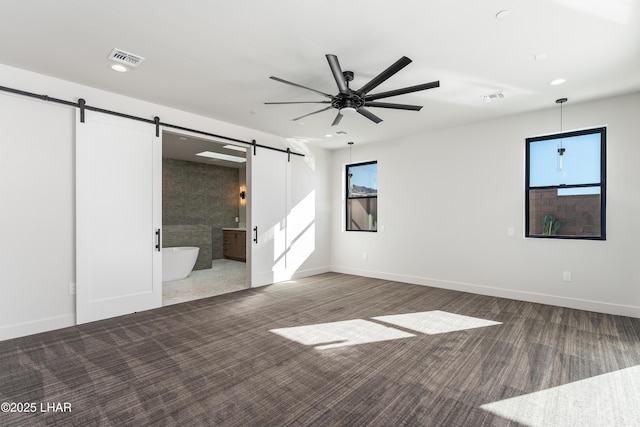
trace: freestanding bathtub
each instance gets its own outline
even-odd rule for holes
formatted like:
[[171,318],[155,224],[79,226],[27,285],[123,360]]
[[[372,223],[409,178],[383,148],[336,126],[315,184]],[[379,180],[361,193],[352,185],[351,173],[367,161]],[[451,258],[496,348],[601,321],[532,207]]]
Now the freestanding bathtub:
[[166,248],[162,248],[162,281],[165,282],[187,278],[192,271],[196,261],[199,251],[199,247],[170,247]]

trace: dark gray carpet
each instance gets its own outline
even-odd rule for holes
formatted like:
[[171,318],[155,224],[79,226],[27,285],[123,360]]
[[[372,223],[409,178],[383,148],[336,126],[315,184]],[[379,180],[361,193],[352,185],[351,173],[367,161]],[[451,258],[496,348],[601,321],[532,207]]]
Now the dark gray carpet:
[[[484,404],[527,394],[640,364],[640,320],[339,274],[329,273],[309,278],[205,299],[51,332],[0,342],[0,401],[38,405],[33,413],[0,413],[0,426],[66,425],[85,426],[121,425],[134,426],[208,426],[516,426],[520,424],[480,408]],[[274,334],[271,329],[376,317],[436,310],[500,322],[501,325],[430,335],[397,327],[413,337],[320,350]],[[47,411],[47,404],[67,404],[72,408],[65,412]]]

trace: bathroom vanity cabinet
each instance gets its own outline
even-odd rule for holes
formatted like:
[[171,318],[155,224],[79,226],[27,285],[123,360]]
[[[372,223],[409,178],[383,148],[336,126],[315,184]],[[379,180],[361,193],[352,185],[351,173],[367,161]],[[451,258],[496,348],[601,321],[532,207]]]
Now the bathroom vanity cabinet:
[[246,261],[246,230],[237,228],[223,228],[223,255],[225,258],[239,261]]

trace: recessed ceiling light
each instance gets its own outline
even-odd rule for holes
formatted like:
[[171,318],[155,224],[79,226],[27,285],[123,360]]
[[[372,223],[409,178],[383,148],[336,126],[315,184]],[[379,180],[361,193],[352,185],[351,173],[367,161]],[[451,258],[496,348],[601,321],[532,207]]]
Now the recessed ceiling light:
[[195,154],[198,156],[210,158],[215,159],[230,161],[240,163],[246,162],[246,159],[241,157],[233,156],[225,154],[212,152],[208,151],[203,152]]
[[123,73],[128,71],[128,69],[126,66],[119,64],[112,64],[111,67],[112,70]]
[[509,10],[501,10],[495,15],[496,19],[501,20],[505,19],[509,17],[511,13]]
[[562,78],[557,78],[559,79],[555,79],[549,82],[549,84],[553,86],[560,85],[566,83],[566,79]]
[[535,53],[534,57],[536,61],[539,61],[547,59],[547,54],[544,52],[536,54]]
[[325,134],[326,139],[327,138],[330,138],[334,136],[331,134]]
[[233,145],[224,145],[223,148],[232,150],[246,152],[246,148],[244,147],[237,146]]

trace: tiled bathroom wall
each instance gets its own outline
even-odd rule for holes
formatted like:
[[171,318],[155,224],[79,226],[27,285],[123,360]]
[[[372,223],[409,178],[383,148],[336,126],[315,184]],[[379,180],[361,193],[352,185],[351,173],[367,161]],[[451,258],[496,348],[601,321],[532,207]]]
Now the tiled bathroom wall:
[[170,225],[206,225],[211,226],[212,234],[211,239],[212,243],[211,256],[213,260],[223,258],[223,227],[238,227],[234,219],[239,216],[239,169],[164,158],[163,163],[163,194],[162,207],[163,227]]

